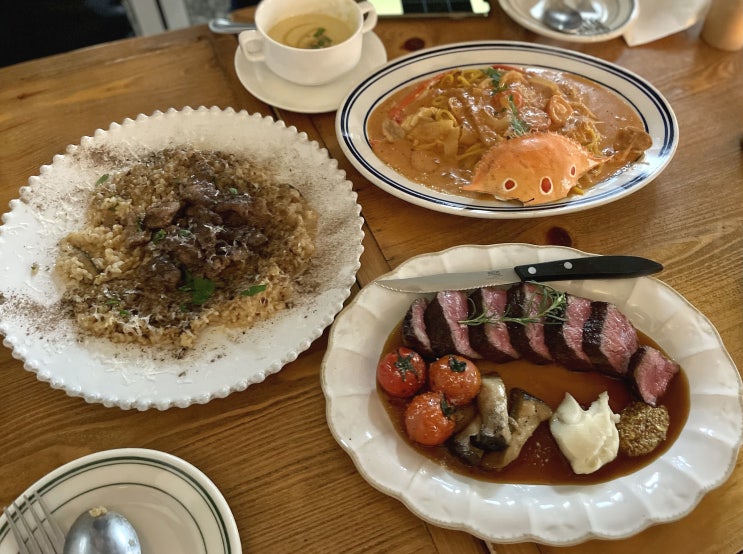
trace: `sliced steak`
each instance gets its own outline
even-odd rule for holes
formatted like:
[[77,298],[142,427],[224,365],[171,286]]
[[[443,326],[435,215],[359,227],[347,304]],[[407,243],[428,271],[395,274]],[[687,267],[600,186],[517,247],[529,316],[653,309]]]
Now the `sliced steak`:
[[555,361],[571,370],[578,371],[589,371],[593,369],[593,365],[583,349],[583,333],[584,326],[591,313],[591,301],[585,298],[567,294],[566,299],[566,306],[561,312],[547,317],[545,323],[545,341]]
[[414,300],[403,319],[402,326],[402,341],[405,346],[417,352],[423,357],[429,359],[436,358],[431,347],[431,342],[428,336],[424,317],[425,311],[429,304],[427,298],[421,297]]
[[661,352],[654,348],[643,345],[638,348],[631,358],[629,369],[634,388],[645,403],[655,407],[658,401],[665,393],[674,376],[679,372],[679,365],[665,357]]
[[[538,364],[544,364],[552,361],[552,357],[546,344],[544,334],[544,318],[539,318],[536,322],[523,323],[508,321],[507,326],[513,347],[526,359]],[[513,286],[508,291],[508,298],[506,312],[509,317],[520,318],[533,318],[541,311],[543,299],[541,287],[530,283],[522,283]]]
[[469,302],[467,294],[461,291],[443,291],[436,294],[425,310],[424,319],[427,333],[430,340],[433,353],[438,357],[448,354],[459,354],[465,357],[476,359],[483,357],[471,347],[469,340],[469,327],[458,322],[469,318]]
[[504,322],[497,320],[504,315],[507,301],[507,290],[491,287],[486,287],[477,290],[471,294],[470,299],[474,306],[475,315],[485,314],[495,321],[469,327],[469,338],[471,346],[486,359],[498,363],[503,363],[511,361],[520,357],[520,354],[513,348],[507,326]]
[[636,331],[626,316],[613,304],[594,300],[591,304],[591,313],[583,328],[583,349],[597,370],[615,376],[623,376],[627,374],[630,359],[638,347],[638,340]]

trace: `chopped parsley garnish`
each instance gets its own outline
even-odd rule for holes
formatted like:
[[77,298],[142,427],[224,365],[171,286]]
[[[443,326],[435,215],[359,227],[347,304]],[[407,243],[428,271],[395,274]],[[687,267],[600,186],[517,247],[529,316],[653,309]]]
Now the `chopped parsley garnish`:
[[316,31],[312,35],[314,40],[311,44],[311,48],[315,49],[319,48],[323,48],[332,45],[332,39],[326,35],[326,29],[322,27],[318,27]]
[[191,302],[196,305],[203,305],[213,294],[215,289],[215,285],[213,281],[209,279],[197,277],[193,279],[192,297]]
[[166,234],[167,234],[165,230],[163,229],[159,229],[159,230],[155,232],[151,239],[154,244],[156,244],[165,238]]
[[492,80],[494,89],[493,94],[503,91],[506,87],[500,85],[500,81],[503,74],[503,71],[490,67],[484,69],[484,73]]
[[256,285],[253,285],[246,289],[240,292],[241,296],[253,296],[257,294],[266,290],[267,286],[266,284],[260,284]]
[[104,174],[100,177],[99,177],[97,181],[95,182],[95,186],[98,186],[104,183],[109,179],[110,175],[108,174]]
[[190,272],[186,271],[185,276],[185,284],[178,289],[181,291],[191,293],[191,304],[196,305],[203,305],[214,293],[216,287],[214,282],[210,279],[191,275]]

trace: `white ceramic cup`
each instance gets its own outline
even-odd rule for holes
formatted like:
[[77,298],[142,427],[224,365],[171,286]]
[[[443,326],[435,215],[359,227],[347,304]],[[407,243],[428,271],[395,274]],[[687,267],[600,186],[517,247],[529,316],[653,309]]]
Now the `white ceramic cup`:
[[[282,78],[300,85],[321,85],[332,81],[354,68],[361,58],[364,34],[372,30],[377,22],[377,14],[373,5],[368,1],[355,2],[354,0],[262,0],[258,6],[255,15],[256,30],[242,31],[239,36],[239,42],[242,53],[251,62],[263,62],[272,71]],[[285,45],[268,36],[268,32],[281,20],[306,13],[317,13],[326,14],[347,22],[354,31],[350,38],[337,44],[322,48],[312,49],[298,48]]]

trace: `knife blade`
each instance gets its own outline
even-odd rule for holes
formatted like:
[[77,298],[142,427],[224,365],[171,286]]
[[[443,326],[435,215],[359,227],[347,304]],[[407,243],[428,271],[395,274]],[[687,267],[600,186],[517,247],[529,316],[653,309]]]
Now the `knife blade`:
[[616,255],[606,255],[566,259],[531,264],[519,265],[514,267],[462,273],[449,273],[394,279],[383,279],[375,281],[378,285],[395,291],[421,293],[437,292],[447,290],[469,290],[487,286],[509,285],[523,281],[534,281],[539,282],[584,279],[605,279],[639,277],[656,273],[663,269],[662,265],[652,260],[636,256]]

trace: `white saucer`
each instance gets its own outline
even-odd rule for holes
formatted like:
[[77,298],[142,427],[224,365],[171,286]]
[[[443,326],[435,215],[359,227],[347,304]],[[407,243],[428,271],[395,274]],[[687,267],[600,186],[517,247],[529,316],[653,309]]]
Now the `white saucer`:
[[[213,482],[197,468],[177,457],[154,450],[127,448],[95,453],[63,465],[35,483],[25,494],[35,490],[39,492],[64,531],[68,529],[80,513],[89,508],[101,505],[125,515],[137,530],[143,552],[176,552],[184,554],[240,554],[242,550],[236,523],[227,503]],[[5,515],[0,517],[0,554],[17,554],[16,543],[9,531]]]
[[360,62],[353,70],[334,81],[325,85],[311,86],[298,85],[285,80],[274,73],[262,62],[250,62],[243,56],[239,47],[236,50],[234,63],[238,78],[245,88],[257,98],[273,106],[301,113],[320,113],[336,110],[350,88],[358,82],[370,72],[384,64],[387,60],[386,50],[380,38],[374,32],[369,32],[364,35],[362,56]]

